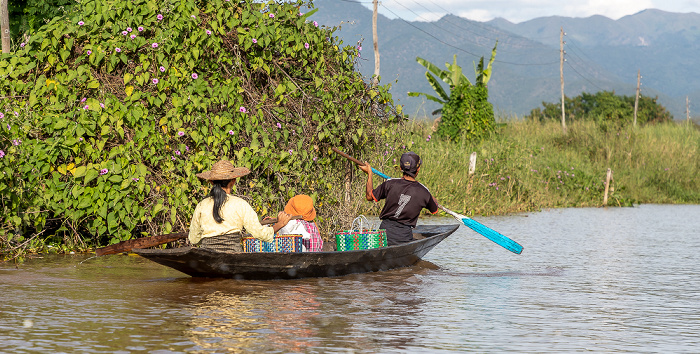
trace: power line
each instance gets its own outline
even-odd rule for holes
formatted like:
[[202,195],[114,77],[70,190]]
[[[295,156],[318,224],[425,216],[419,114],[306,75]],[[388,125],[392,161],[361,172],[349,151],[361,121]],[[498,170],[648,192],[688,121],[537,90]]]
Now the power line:
[[[425,20],[426,22],[447,32],[457,36],[463,36],[438,25],[439,21],[429,21],[397,0],[393,1],[415,15],[419,18]],[[476,31],[460,25],[444,17],[442,20],[458,28],[469,32],[479,37],[485,38],[494,41],[499,40],[499,38],[490,37],[482,33],[474,32]],[[515,45],[511,43],[512,37],[508,36],[506,41],[500,41],[501,45],[506,44],[513,48],[539,48],[533,45],[524,46],[522,45]],[[508,35],[502,31],[498,31],[488,26],[476,26],[488,33],[495,35]],[[412,1],[429,12],[433,12],[431,10],[414,0]],[[476,21],[467,20],[471,23]],[[472,42],[478,45],[478,42]]]
[[[483,57],[473,53],[466,50],[445,42],[439,38],[420,28],[414,25],[410,22],[397,15],[396,13],[382,4],[385,9],[404,22],[410,26],[422,32],[436,40],[441,43],[457,50],[471,55],[477,58]],[[499,60],[495,60],[495,62],[506,64],[516,65],[523,66],[541,66],[550,65],[558,63],[558,61],[548,62],[550,63],[520,63],[508,62]]]
[[582,78],[597,88],[602,91],[606,91],[604,89],[597,85],[587,78],[581,74],[567,61],[564,62],[577,74]]

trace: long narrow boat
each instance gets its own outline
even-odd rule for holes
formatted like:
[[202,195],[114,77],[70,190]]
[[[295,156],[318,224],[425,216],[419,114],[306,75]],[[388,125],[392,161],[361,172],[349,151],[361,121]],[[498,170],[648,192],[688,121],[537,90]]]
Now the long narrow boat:
[[158,263],[172,268],[194,277],[210,277],[252,280],[285,279],[338,276],[356,273],[383,271],[412,265],[416,263],[435,246],[458,229],[459,225],[420,225],[413,230],[415,240],[408,243],[375,249],[339,252],[289,253],[236,253],[218,252],[203,248],[185,247],[170,249],[133,249],[134,253]]

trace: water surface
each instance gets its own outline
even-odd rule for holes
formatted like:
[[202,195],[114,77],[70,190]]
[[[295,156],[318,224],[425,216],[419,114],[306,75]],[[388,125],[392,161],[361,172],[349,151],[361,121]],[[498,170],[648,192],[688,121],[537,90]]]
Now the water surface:
[[[356,353],[419,352],[650,352],[700,352],[700,205],[644,205],[632,208],[606,208],[565,209],[496,217],[476,217],[480,222],[520,242],[525,248],[521,255],[512,254],[464,226],[430,252],[418,266],[391,271],[331,278],[273,281],[245,281],[193,278],[136,256],[115,255],[89,259],[89,255],[47,256],[18,265],[0,264],[0,353],[56,352],[73,353],[293,352]],[[453,218],[425,218],[421,223],[454,224]]]

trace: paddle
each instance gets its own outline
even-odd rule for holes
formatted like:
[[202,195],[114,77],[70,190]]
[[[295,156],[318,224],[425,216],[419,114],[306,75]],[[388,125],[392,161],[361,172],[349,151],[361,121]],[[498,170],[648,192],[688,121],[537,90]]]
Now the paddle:
[[[160,235],[156,236],[139,238],[125,241],[108,246],[96,249],[96,255],[99,256],[127,252],[133,249],[148,248],[175,241],[186,238],[188,236],[188,232],[181,232],[179,233],[173,233]],[[265,219],[261,221],[261,225],[267,225],[276,223],[278,219],[274,218],[272,219]],[[296,215],[291,218],[293,220],[302,218],[302,216]]]
[[[454,212],[439,204],[437,205],[447,213],[459,220],[466,226],[485,237],[508,250],[516,254],[521,254],[523,248],[521,245],[505,236],[466,216]],[[358,160],[345,153],[342,152],[336,148],[332,148],[333,151],[353,162],[359,165],[365,165],[365,163]],[[372,172],[385,179],[391,178],[372,167]]]

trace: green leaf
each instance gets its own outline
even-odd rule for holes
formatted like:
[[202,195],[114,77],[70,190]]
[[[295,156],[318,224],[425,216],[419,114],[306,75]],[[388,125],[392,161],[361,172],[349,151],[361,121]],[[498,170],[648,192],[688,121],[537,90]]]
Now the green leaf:
[[79,166],[75,169],[74,176],[76,178],[82,177],[86,175],[87,170],[86,166]]
[[86,185],[91,181],[98,177],[99,176],[99,172],[97,170],[93,169],[89,169],[85,174],[84,182],[84,185]]

